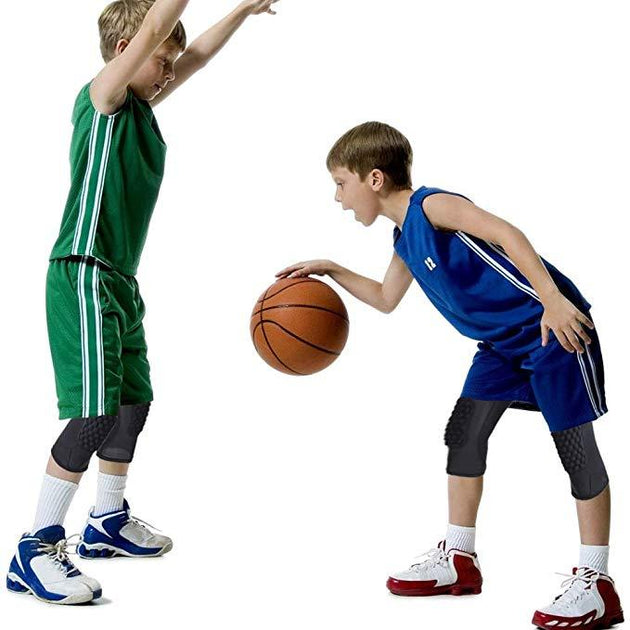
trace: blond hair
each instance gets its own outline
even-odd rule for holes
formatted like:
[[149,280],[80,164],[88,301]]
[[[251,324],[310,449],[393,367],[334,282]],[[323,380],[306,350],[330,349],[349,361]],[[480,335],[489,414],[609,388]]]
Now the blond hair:
[[410,171],[413,157],[411,145],[405,136],[394,128],[386,124],[372,121],[364,123],[349,130],[337,140],[327,156],[326,164],[329,171],[339,167],[345,168],[359,175],[362,181],[373,169],[381,170],[389,179],[392,186],[399,190],[412,188]]
[[[139,30],[149,10],[156,0],[115,0],[106,7],[99,18],[98,23],[100,38],[100,48],[103,59],[107,62],[114,58],[116,45],[118,41],[122,39],[131,40]],[[186,32],[180,20],[166,40],[173,41],[183,52],[186,47]]]

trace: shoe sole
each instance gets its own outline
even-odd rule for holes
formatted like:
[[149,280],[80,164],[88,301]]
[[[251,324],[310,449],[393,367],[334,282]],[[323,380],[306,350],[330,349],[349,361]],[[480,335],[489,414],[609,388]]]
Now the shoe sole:
[[451,586],[445,586],[436,588],[429,591],[423,590],[416,590],[412,589],[404,590],[393,590],[389,586],[388,589],[392,594],[399,596],[407,596],[420,597],[427,596],[448,595],[459,596],[480,594],[482,591],[481,585],[466,586],[458,585]]
[[[614,626],[614,625],[624,623],[624,618],[623,611],[619,611],[610,615],[594,620],[589,625],[580,625],[579,627],[583,630],[605,630]],[[536,615],[532,620],[532,624],[539,628],[546,630],[553,627],[559,627],[559,623],[553,626],[547,626],[539,625],[536,620]],[[563,627],[571,627],[570,622],[569,625]]]
[[152,554],[133,554],[119,548],[102,543],[89,544],[81,543],[77,546],[76,552],[81,558],[88,559],[108,558],[117,557],[142,558],[158,557],[163,555],[170,551],[173,546],[171,542],[157,552]]
[[40,601],[51,604],[66,605],[70,605],[86,603],[97,599],[102,596],[102,589],[91,592],[88,598],[87,594],[83,594],[71,595],[61,600],[53,600],[42,597],[35,593],[20,577],[13,573],[8,573],[6,580],[6,586],[9,591],[16,594],[31,595]]

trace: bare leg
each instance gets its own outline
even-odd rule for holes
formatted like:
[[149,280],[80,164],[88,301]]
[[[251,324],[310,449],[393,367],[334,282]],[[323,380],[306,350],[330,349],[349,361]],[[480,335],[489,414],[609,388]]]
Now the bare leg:
[[110,475],[123,476],[128,474],[129,463],[124,463],[112,462],[104,460],[99,458],[99,468],[100,472],[106,474]]
[[581,543],[585,545],[596,545],[600,546],[609,544],[611,503],[609,485],[600,494],[593,498],[588,500],[576,500]]
[[47,464],[46,473],[51,476],[56,478],[75,483],[79,483],[82,477],[83,473],[77,473],[69,471],[59,466],[51,456],[50,456]]
[[465,527],[474,527],[476,522],[477,514],[483,490],[483,476],[477,477],[465,477],[448,475],[449,524]]

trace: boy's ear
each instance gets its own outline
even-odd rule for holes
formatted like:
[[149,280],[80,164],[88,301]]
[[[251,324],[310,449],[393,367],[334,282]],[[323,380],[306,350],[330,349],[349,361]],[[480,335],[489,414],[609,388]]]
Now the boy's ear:
[[370,185],[375,192],[378,192],[382,189],[385,182],[385,178],[384,174],[380,169],[374,169],[369,173],[368,177]]
[[114,50],[116,56],[120,55],[126,48],[129,44],[129,40],[123,39],[118,40],[118,41]]

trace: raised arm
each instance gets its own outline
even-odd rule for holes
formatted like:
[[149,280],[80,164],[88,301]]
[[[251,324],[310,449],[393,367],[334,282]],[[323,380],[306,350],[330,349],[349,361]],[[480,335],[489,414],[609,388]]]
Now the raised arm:
[[590,328],[594,327],[593,323],[566,298],[561,293],[530,242],[523,232],[508,222],[478,207],[464,198],[448,194],[435,194],[424,199],[423,208],[431,223],[438,229],[462,231],[492,243],[499,244],[530,283],[538,295],[544,308],[541,324],[542,346],[547,344],[551,329],[560,343],[569,352],[583,352],[579,338],[590,344],[590,339],[582,327],[582,323]]
[[96,109],[102,113],[108,115],[116,112],[125,102],[128,86],[134,76],[146,61],[154,52],[170,35],[187,5],[190,0],[156,0],[155,4],[148,11],[138,32],[121,53],[108,62],[98,75],[93,80],[90,87],[90,97]]
[[263,13],[276,14],[270,7],[279,0],[245,0],[238,4],[236,8],[220,21],[211,27],[191,43],[175,63],[174,68],[175,78],[151,101],[151,105],[154,107],[166,98],[198,71],[206,66],[209,61],[216,55],[249,16]]
[[328,275],[356,298],[384,313],[391,313],[400,302],[411,284],[412,277],[407,267],[400,257],[394,253],[382,283],[360,275],[329,260],[315,260],[302,262],[291,265],[277,273],[276,277],[298,277],[312,275]]

